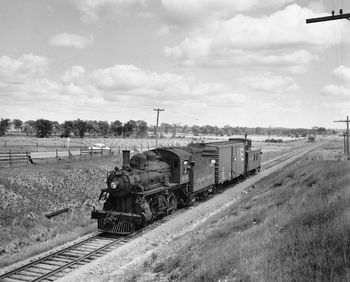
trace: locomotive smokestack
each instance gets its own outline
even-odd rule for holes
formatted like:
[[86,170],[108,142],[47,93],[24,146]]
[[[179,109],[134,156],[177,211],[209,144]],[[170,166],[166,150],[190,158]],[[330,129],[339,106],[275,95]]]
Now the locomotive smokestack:
[[130,150],[123,150],[123,167],[126,167],[130,165]]

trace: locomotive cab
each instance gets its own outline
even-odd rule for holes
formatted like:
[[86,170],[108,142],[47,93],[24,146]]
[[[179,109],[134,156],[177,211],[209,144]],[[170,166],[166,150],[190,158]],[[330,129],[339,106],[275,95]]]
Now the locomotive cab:
[[171,183],[181,184],[188,183],[189,179],[189,169],[188,171],[191,154],[187,151],[183,149],[177,148],[165,148],[159,149],[161,148],[152,150],[152,151],[160,155],[161,159],[162,160],[170,165],[172,169],[172,174],[169,178]]

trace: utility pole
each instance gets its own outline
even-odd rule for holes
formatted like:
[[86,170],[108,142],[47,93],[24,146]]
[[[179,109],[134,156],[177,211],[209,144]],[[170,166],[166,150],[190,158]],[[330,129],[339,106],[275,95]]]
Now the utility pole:
[[156,149],[158,146],[158,127],[159,117],[159,113],[160,111],[164,111],[164,109],[156,108],[158,109],[154,109],[152,110],[157,111],[157,115],[156,126],[156,132],[155,130],[156,138]]
[[[342,9],[339,10],[339,15],[335,15],[335,10],[331,11],[331,16],[321,17],[306,19],[306,24],[319,22],[326,21],[337,20],[342,19],[346,19],[350,21],[350,13],[348,13],[344,14]],[[347,158],[349,159],[349,118],[347,115],[347,120],[333,121],[336,122],[345,122],[347,123],[346,140],[346,151],[345,148],[344,146],[345,155],[347,155],[348,156]]]
[[349,158],[350,153],[349,155],[349,117],[348,115],[346,120],[333,121],[336,122],[346,122],[347,124],[346,139],[346,151],[344,147],[345,155],[347,155]]

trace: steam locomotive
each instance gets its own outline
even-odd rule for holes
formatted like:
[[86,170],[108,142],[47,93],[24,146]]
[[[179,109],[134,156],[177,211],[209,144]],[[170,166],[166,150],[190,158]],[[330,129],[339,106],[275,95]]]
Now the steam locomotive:
[[123,151],[123,164],[121,170],[117,167],[107,175],[107,188],[102,189],[99,199],[104,202],[102,210],[93,209],[91,216],[93,219],[97,219],[98,229],[107,232],[117,234],[129,234],[153,221],[173,212],[179,207],[189,205],[197,199],[205,198],[210,193],[224,184],[260,171],[261,167],[261,150],[252,148],[250,139],[242,138],[235,138],[227,141],[191,144],[186,147],[177,147],[159,148],[136,154],[130,160],[130,151]]

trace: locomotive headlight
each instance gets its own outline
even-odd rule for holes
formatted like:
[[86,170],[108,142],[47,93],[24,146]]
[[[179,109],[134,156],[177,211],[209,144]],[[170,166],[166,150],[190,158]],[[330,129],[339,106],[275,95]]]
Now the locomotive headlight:
[[116,189],[118,185],[119,182],[112,181],[110,184],[110,186],[112,189]]

